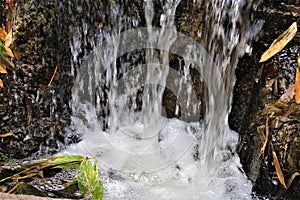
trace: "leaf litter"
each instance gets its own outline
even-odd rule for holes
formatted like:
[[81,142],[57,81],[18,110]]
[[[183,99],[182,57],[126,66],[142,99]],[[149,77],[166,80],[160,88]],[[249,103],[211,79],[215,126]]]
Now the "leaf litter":
[[[265,120],[265,124],[258,126],[257,130],[261,137],[262,142],[258,157],[261,158],[262,155],[272,153],[273,162],[278,180],[285,189],[289,188],[296,177],[300,175],[299,170],[293,159],[297,161],[296,157],[291,156],[291,150],[293,145],[297,148],[299,135],[300,123],[300,55],[297,59],[297,64],[294,84],[291,82],[282,86],[283,90],[281,92],[277,89],[280,84],[279,80],[284,80],[287,82],[285,78],[285,72],[278,72],[276,66],[271,68],[273,70],[271,75],[269,75],[270,67],[266,70],[264,78],[266,79],[266,85],[262,91],[264,106],[262,113]],[[263,53],[259,62],[265,62],[278,53],[293,39],[297,32],[297,24],[295,21],[293,24],[276,39],[275,39],[266,52]],[[266,64],[263,64],[261,70],[265,68]],[[266,152],[267,147],[272,149]],[[262,70],[259,76],[262,77]],[[285,177],[289,177],[286,181],[285,182]],[[274,97],[270,99],[270,95]],[[270,62],[272,67],[272,62]]]
[[[87,199],[90,197],[95,200],[101,200],[103,192],[103,186],[98,173],[98,166],[95,158],[92,164],[91,158],[86,158],[82,156],[78,155],[69,155],[65,156],[57,156],[43,159],[20,163],[16,163],[13,161],[8,161],[3,163],[0,167],[0,171],[3,172],[0,176],[0,185],[6,185],[6,191],[1,192],[14,193],[19,193],[21,189],[27,185],[32,185],[33,183],[37,183],[39,179],[46,179],[46,183],[51,182],[52,179],[57,182],[57,170],[71,169],[75,169],[78,173],[71,174],[69,180],[64,180],[58,188],[58,190],[62,190],[66,189],[71,186],[77,184],[77,190],[82,194],[81,199],[84,195]],[[45,173],[48,178],[45,178]],[[46,186],[41,185],[42,188]],[[63,174],[67,174],[64,171]]]

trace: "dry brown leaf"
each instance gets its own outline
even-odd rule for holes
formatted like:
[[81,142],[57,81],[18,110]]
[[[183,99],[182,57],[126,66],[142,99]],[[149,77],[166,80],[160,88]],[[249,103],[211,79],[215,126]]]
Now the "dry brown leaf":
[[67,122],[67,121],[63,119],[59,119],[59,123],[60,122],[64,124],[68,123]]
[[13,55],[14,55],[14,59],[19,60],[21,60],[21,56],[17,48],[12,47]]
[[17,182],[15,186],[14,184],[14,187],[7,192],[8,194],[12,194],[15,190],[24,184],[24,183],[22,180],[21,182]]
[[[265,134],[264,133],[265,129],[265,125],[260,125],[262,126],[257,127],[257,132],[260,133],[260,134],[264,140],[265,138]],[[262,144],[263,144],[263,143],[262,142]]]
[[58,66],[57,64],[56,66],[50,81],[48,85],[48,87],[50,87],[55,76],[57,72]]
[[16,11],[16,5],[13,0],[8,0],[6,1],[7,9],[11,9],[9,10],[13,13],[17,12]]
[[16,13],[16,3],[12,0],[11,1],[11,8],[13,13]]
[[276,39],[275,39],[266,52],[263,53],[259,62],[264,62],[282,50],[293,38],[296,34],[297,30],[297,23],[295,22],[285,31]]
[[284,102],[288,102],[292,100],[294,98],[295,92],[295,85],[291,85],[286,91],[283,95],[282,93],[282,95],[278,101],[280,100]]
[[7,47],[9,47],[11,45],[12,41],[12,30],[10,30],[10,31],[6,36],[4,40],[6,48]]
[[268,142],[269,132],[266,128],[266,133],[265,138],[263,144],[263,145],[260,150],[259,157],[258,158],[260,158],[260,156],[264,154],[267,142]]
[[5,74],[7,74],[7,72],[6,68],[2,65],[1,64],[0,62],[0,73]]
[[0,138],[4,138],[10,136],[14,136],[15,137],[14,133],[12,132],[7,132],[9,133],[1,134],[0,133]]
[[287,183],[287,187],[288,189],[291,185],[294,179],[298,176],[300,176],[300,173],[299,172],[295,172],[290,178]]
[[298,66],[297,70],[296,71],[295,86],[295,102],[298,104],[300,104],[300,55],[297,60]]
[[286,190],[287,188],[287,187],[285,183],[284,177],[281,169],[280,164],[279,162],[275,151],[272,151],[274,165],[275,167],[277,176],[281,184],[283,185]]
[[11,19],[12,17],[12,13],[10,7],[10,5],[8,4],[6,4],[6,19],[5,28],[6,32],[10,32],[12,29],[12,23]]
[[9,47],[5,46],[5,48],[7,55],[8,55],[12,58],[14,58],[14,55],[12,51]]
[[266,146],[268,142],[269,134],[269,119],[273,117],[274,113],[273,111],[270,115],[271,116],[267,116],[265,128],[265,132],[266,132],[264,140],[263,145],[260,150],[259,156],[258,158],[263,154],[264,154]]
[[0,88],[3,88],[4,87],[3,82],[0,78]]
[[5,30],[8,34],[11,30],[12,32],[12,24],[15,16],[16,10],[16,5],[13,0],[8,0],[10,1],[6,1],[6,6],[5,4],[6,12],[6,17]]
[[0,28],[0,39],[1,41],[5,41],[5,39],[7,36],[7,34],[5,30],[1,27]]
[[6,32],[8,32],[12,30],[12,24],[11,20],[7,20],[5,24]]
[[14,70],[14,65],[11,61],[1,54],[0,55],[0,65],[1,65],[7,69]]

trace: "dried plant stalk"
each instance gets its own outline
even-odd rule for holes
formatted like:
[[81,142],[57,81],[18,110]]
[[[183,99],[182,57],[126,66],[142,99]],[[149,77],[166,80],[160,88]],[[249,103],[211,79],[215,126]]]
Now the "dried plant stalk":
[[49,88],[50,87],[55,76],[57,72],[58,66],[57,64],[54,71],[54,72],[49,83],[48,84]]
[[299,172],[295,172],[290,178],[288,181],[287,185],[288,189],[291,185],[294,179],[298,176],[300,176],[300,173]]
[[275,151],[272,151],[273,158],[274,164],[276,171],[276,173],[280,182],[284,187],[286,190],[287,188],[287,187],[285,183],[284,177],[281,169],[280,164],[279,162]]
[[266,52],[262,55],[260,61],[258,62],[264,62],[282,50],[293,38],[296,34],[297,30],[297,23],[295,22],[285,31],[276,39],[275,39]]
[[266,146],[269,140],[269,136],[270,132],[269,127],[269,119],[273,117],[274,113],[273,111],[269,116],[267,116],[265,128],[265,132],[266,132],[264,140],[263,145],[260,150],[259,156],[257,157],[261,158],[259,157],[264,154]]

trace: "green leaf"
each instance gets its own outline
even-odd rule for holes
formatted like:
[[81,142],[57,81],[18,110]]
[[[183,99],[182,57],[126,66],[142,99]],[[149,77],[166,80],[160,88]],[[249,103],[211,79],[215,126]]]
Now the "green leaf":
[[103,186],[101,182],[102,181],[97,181],[94,186],[93,191],[93,196],[92,194],[93,200],[100,200],[102,199],[103,191]]
[[7,56],[6,49],[5,50],[5,46],[1,41],[0,44],[0,50],[2,54],[2,55]]
[[48,158],[46,162],[43,163],[43,167],[49,167],[62,169],[63,168],[79,168],[79,167],[81,163],[85,158],[83,156],[75,155],[70,155],[66,156],[60,156],[49,158]]
[[86,176],[87,176],[87,167],[88,169],[87,162],[85,161],[83,161],[80,166],[80,167],[78,171],[78,184],[79,190],[82,194],[86,194],[88,191],[90,187],[89,188],[89,184],[88,180]]
[[1,152],[0,151],[0,155],[1,159],[5,161],[6,162],[7,162],[11,159],[10,158]]
[[81,163],[85,158],[83,156],[75,155],[69,155],[67,156],[59,156],[51,158],[50,158],[47,160],[49,161],[44,164],[51,165],[68,164],[68,163],[79,162]]
[[53,167],[51,168],[55,169],[59,169],[74,168],[79,168],[80,164],[80,162],[73,162],[71,163],[65,163],[56,165]]
[[101,200],[102,198],[103,190],[103,186],[99,178],[98,173],[98,168],[97,163],[95,160],[94,165],[90,162],[91,161],[85,160],[81,163],[79,170],[78,171],[78,183],[79,191],[83,194],[87,195],[91,195],[94,200]]

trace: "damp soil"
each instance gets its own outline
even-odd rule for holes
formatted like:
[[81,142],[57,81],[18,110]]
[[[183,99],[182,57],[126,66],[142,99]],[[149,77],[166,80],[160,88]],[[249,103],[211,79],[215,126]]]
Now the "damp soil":
[[[112,2],[125,4],[118,9],[127,15],[124,19],[124,24],[130,24],[123,29],[135,28],[145,23],[141,0],[129,3],[125,1],[108,1],[78,0],[71,4],[66,0],[28,1],[20,0],[14,29],[13,50],[20,54],[20,60],[12,60],[15,66],[14,70],[0,76],[4,83],[4,87],[0,89],[0,134],[13,132],[11,136],[0,138],[0,148],[2,163],[7,158],[20,159],[25,158],[30,159],[38,155],[53,154],[68,145],[79,141],[80,137],[73,128],[70,119],[72,115],[70,106],[72,82],[73,78],[76,74],[76,69],[83,59],[84,55],[88,54],[99,38],[94,37],[99,33],[112,30],[109,21]],[[272,148],[276,150],[286,181],[290,178],[292,174],[300,170],[299,155],[299,113],[295,112],[291,120],[283,121],[280,126],[272,126],[270,141],[264,154],[258,158],[262,142],[261,134],[257,131],[258,127],[265,125],[268,115],[263,113],[266,103],[274,104],[287,89],[294,83],[295,71],[300,50],[299,45],[300,39],[298,35],[288,44],[284,50],[263,64],[259,63],[260,57],[272,42],[278,36],[296,20],[299,25],[300,6],[299,1],[278,1],[264,0],[258,8],[251,16],[252,23],[263,22],[263,27],[253,42],[252,54],[247,54],[240,59],[236,72],[237,81],[235,86],[232,109],[229,119],[230,127],[241,135],[241,141],[239,147],[239,153],[244,170],[253,183],[253,192],[260,197],[268,197],[272,199],[295,199],[299,196],[300,178],[296,177],[288,189],[283,188],[278,179],[272,156]],[[182,1],[176,14],[178,21],[176,25],[179,31],[188,34],[193,38],[197,39],[197,30],[206,28],[201,25],[204,19],[200,14],[201,7],[192,7],[189,1]],[[176,98],[170,91],[166,90],[163,103],[168,117],[185,117],[175,114]],[[199,74],[192,73],[193,87],[200,102],[204,92],[203,85],[197,82]],[[28,193],[43,196],[50,196],[53,192],[46,191],[42,193],[31,188]],[[54,192],[55,197],[69,197],[76,189],[65,192]],[[265,84],[274,79],[279,82],[284,82],[285,85],[278,85],[267,88]],[[172,65],[177,71],[180,64],[170,55]],[[5,16],[0,14],[0,27],[5,23]],[[48,85],[57,66],[57,72],[52,83]],[[5,10],[4,1],[0,1],[0,11]],[[205,108],[201,108],[201,115],[198,120],[202,119]],[[291,100],[287,107],[296,106]],[[85,24],[89,24],[89,30],[85,31]],[[158,3],[157,10],[162,12]],[[135,23],[127,23],[135,19]],[[78,54],[73,58],[74,52]],[[285,138],[279,134],[284,133]],[[276,117],[282,116],[278,113]],[[94,13],[89,15],[85,13]]]

